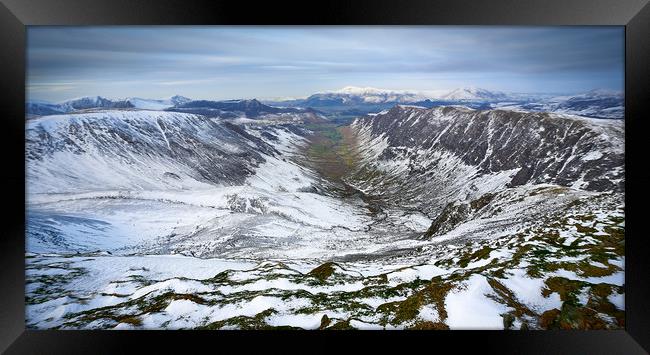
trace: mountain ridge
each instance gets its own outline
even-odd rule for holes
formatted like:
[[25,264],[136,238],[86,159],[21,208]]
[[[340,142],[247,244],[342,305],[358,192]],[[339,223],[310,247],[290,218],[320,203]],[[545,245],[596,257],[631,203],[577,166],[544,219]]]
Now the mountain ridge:
[[[554,183],[569,187],[581,181],[588,190],[602,191],[611,190],[621,191],[624,187],[622,181],[622,170],[614,171],[617,166],[622,166],[624,127],[622,121],[590,119],[584,117],[549,113],[526,113],[499,109],[485,110],[475,110],[458,107],[421,108],[409,106],[397,106],[386,112],[359,118],[352,123],[353,127],[370,129],[372,135],[386,137],[388,146],[415,147],[426,149],[444,149],[461,158],[466,164],[477,166],[482,173],[496,173],[517,168],[519,175],[510,182],[514,186],[534,180],[538,183]],[[553,176],[555,180],[543,179],[544,175]],[[607,184],[611,180],[620,180],[618,184]],[[390,156],[384,151],[379,158]],[[585,175],[582,181],[579,174]],[[541,161],[548,165],[542,167]]]
[[611,90],[595,89],[580,93],[568,95],[507,93],[470,86],[447,90],[431,90],[427,91],[380,89],[378,88],[348,86],[338,90],[318,92],[303,99],[273,101],[253,99],[223,100],[194,100],[178,95],[163,99],[147,99],[135,97],[123,99],[109,99],[99,96],[89,96],[53,103],[38,101],[29,101],[24,105],[27,115],[46,115],[73,112],[88,109],[112,109],[116,108],[158,110],[174,110],[184,112],[191,112],[213,116],[222,115],[229,117],[240,115],[247,117],[255,117],[265,113],[295,113],[297,109],[311,110],[315,113],[323,113],[333,118],[340,116],[351,118],[369,113],[376,113],[400,104],[408,104],[430,108],[439,106],[462,105],[477,109],[490,109],[497,108],[524,111],[565,113],[597,118],[624,118],[624,93]]

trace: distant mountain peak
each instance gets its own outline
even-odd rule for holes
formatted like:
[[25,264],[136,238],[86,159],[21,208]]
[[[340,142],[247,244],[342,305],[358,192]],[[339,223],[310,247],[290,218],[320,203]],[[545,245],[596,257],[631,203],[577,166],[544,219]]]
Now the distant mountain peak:
[[179,105],[192,101],[191,99],[177,94],[171,97],[167,100],[163,100],[163,101],[167,101],[175,106]]
[[583,95],[587,96],[602,97],[610,97],[621,96],[624,94],[620,91],[609,89],[597,88],[588,91],[582,94]]
[[73,103],[76,102],[100,102],[108,99],[98,95],[94,95],[96,96],[83,96],[70,99],[59,102],[59,104]]
[[493,91],[473,86],[463,87],[455,89],[440,98],[450,100],[485,100],[504,99],[507,97],[505,93],[498,91]]
[[174,101],[191,101],[191,99],[187,97],[180,95],[177,94],[170,97],[169,100]]
[[397,90],[368,87],[347,86],[337,90],[330,92],[332,93],[336,93],[358,95],[380,94],[401,93],[408,93],[411,91],[403,90]]
[[490,90],[473,86],[462,87],[451,90],[429,90],[425,91],[396,89],[388,89],[369,87],[346,86],[339,90],[322,92],[314,95],[329,96],[336,96],[336,95],[362,98],[367,102],[387,102],[392,101],[402,103],[430,100],[480,100],[489,101],[506,99],[508,97],[504,92]]
[[371,87],[366,87],[346,86],[341,89],[332,91],[327,91],[316,93],[307,98],[307,102],[319,101],[323,101],[339,103],[357,103],[380,104],[390,102],[409,103],[426,99],[426,96],[414,91],[400,90],[383,89]]
[[113,100],[105,98],[101,96],[86,96],[60,102],[59,105],[64,112],[72,110],[78,110],[94,108],[131,108],[135,106],[127,100]]

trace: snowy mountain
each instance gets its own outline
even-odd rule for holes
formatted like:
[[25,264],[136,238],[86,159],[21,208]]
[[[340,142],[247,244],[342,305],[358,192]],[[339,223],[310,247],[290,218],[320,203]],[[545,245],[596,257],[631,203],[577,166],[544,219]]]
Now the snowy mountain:
[[349,86],[333,92],[317,93],[307,98],[305,104],[309,106],[317,106],[321,103],[334,102],[344,104],[361,103],[372,104],[395,103],[406,103],[419,101],[428,98],[424,94],[410,91],[398,90],[390,90],[367,87],[363,88]]
[[[313,125],[260,118],[217,119],[195,114],[146,110],[107,110],[33,118],[27,121],[27,197],[26,314],[28,328],[139,328],[264,329],[283,326],[310,329],[461,329],[482,327],[488,329],[619,329],[624,321],[623,122],[554,114],[444,107],[428,109],[399,105],[387,111],[358,118],[351,126]],[[561,297],[565,284],[576,285],[569,300]],[[245,108],[256,103],[228,102]]]
[[[430,230],[449,232],[462,222],[481,217],[468,206],[502,203],[511,207],[489,211],[497,215],[515,210],[519,216],[500,219],[506,225],[536,218],[538,213],[548,213],[573,191],[587,191],[621,193],[624,188],[624,128],[621,120],[600,120],[546,113],[524,113],[509,111],[480,111],[450,107],[427,109],[398,106],[387,112],[358,119],[351,125],[358,133],[362,148],[360,153],[363,163],[357,172],[350,177],[350,183],[368,194],[386,196],[397,204],[409,204],[429,215],[438,215],[444,228],[433,223]],[[529,207],[519,210],[511,194],[520,186],[525,195],[535,196],[530,190],[549,185],[554,186],[559,196],[549,195],[534,208]],[[480,226],[489,230],[487,222]]]
[[239,133],[235,127],[213,121],[197,115],[157,111],[105,111],[101,112],[67,115],[52,115],[28,121],[27,134],[27,179],[33,193],[52,191],[60,192],[105,190],[187,188],[194,186],[241,183],[263,159],[260,154],[265,152],[272,153],[273,149]]
[[[624,185],[623,154],[623,122],[619,120],[599,120],[545,113],[525,113],[503,110],[481,111],[454,107],[422,108],[397,106],[386,112],[356,119],[347,138],[355,143],[343,149],[345,156],[324,159],[333,148],[315,150],[304,148],[314,134],[302,127],[300,122],[259,120],[231,121],[184,113],[156,111],[106,111],[80,114],[47,116],[27,121],[27,180],[31,198],[50,198],[49,193],[88,196],[154,196],[158,199],[170,199],[174,191],[183,191],[186,196],[208,190],[212,196],[224,196],[222,189],[231,186],[243,186],[260,177],[273,187],[269,192],[248,192],[242,203],[267,211],[271,208],[267,203],[292,188],[275,188],[294,183],[284,177],[290,172],[302,188],[343,201],[353,219],[367,220],[364,204],[371,209],[375,225],[387,230],[400,230],[402,222],[382,215],[393,209],[395,214],[404,213],[419,221],[433,220],[450,203],[469,203],[492,193],[507,199],[527,193],[539,186],[556,185],[566,197],[585,192],[623,193]],[[415,236],[424,232],[431,222],[407,227],[399,233]],[[286,172],[267,173],[261,168],[270,162],[286,166]],[[217,200],[200,204],[233,208],[240,202]],[[392,235],[361,234],[377,242]],[[347,226],[354,236],[362,230],[356,222]],[[208,256],[228,251],[210,247],[204,251]],[[360,201],[348,195],[350,190],[368,196]],[[547,211],[541,205],[519,216]],[[267,252],[261,247],[256,250],[232,251],[257,254]],[[548,198],[546,207],[553,208],[560,202]],[[322,227],[322,216],[319,222],[299,222]],[[314,179],[316,173],[323,175],[318,184]],[[181,248],[195,248],[196,244],[190,243]],[[345,219],[328,223],[351,223]],[[514,223],[511,218],[501,218],[508,223]],[[275,248],[272,253],[284,253]],[[306,236],[293,234],[298,239]]]
[[623,94],[617,92],[602,90],[593,90],[587,93],[565,96],[537,93],[507,93],[472,87],[459,88],[448,91],[444,90],[415,91],[379,89],[368,87],[346,87],[339,90],[314,94],[304,99],[268,102],[273,105],[297,107],[310,107],[326,113],[333,117],[341,116],[350,117],[379,112],[390,108],[398,104],[406,104],[428,108],[455,105],[463,106],[475,109],[485,109],[498,108],[521,111],[544,112],[552,112],[570,114],[598,118],[623,118],[624,112]]
[[34,101],[25,103],[25,112],[29,115],[36,115],[40,116],[58,114],[65,113],[66,109],[57,104],[41,101]]
[[617,118],[623,118],[624,110],[624,98],[623,93],[605,90],[593,90],[588,92],[576,95],[565,97],[557,97],[549,100],[554,112],[565,112],[590,117]]
[[69,113],[83,113],[89,110],[98,111],[112,110],[116,109],[158,111],[168,111],[202,115],[206,117],[218,117],[224,119],[253,119],[280,122],[305,122],[318,123],[328,121],[320,112],[310,108],[290,107],[277,107],[266,105],[255,99],[249,100],[229,100],[221,101],[199,100],[192,100],[182,96],[176,95],[166,99],[145,99],[135,97],[117,100],[112,100],[101,97],[86,97],[69,100],[56,104],[40,101],[28,102],[25,107],[28,117],[36,117]]
[[262,115],[273,114],[287,114],[311,112],[317,122],[324,118],[319,115],[323,114],[332,119],[343,118],[342,123],[349,123],[351,119],[361,115],[383,111],[399,104],[405,104],[429,108],[454,105],[464,106],[474,109],[488,109],[497,108],[517,111],[534,112],[551,112],[597,118],[624,118],[624,98],[622,93],[608,90],[597,89],[573,95],[558,95],[527,93],[506,93],[473,87],[458,88],[450,91],[444,90],[415,91],[403,90],[395,90],[348,86],[338,90],[313,94],[305,99],[295,99],[283,101],[233,100],[218,101],[204,100],[194,100],[178,95],[165,99],[147,99],[135,97],[115,100],[103,98],[99,96],[74,99],[54,104],[40,101],[26,102],[26,113],[31,116],[39,116],[73,112],[91,109],[114,109],[167,110],[206,115],[212,117],[234,118],[239,117],[255,118]]
[[175,106],[180,106],[178,105],[184,104],[188,102],[193,101],[191,99],[180,95],[174,95],[168,99],[169,103]]
[[442,90],[417,91],[380,89],[368,87],[363,87],[365,88],[349,86],[336,91],[315,94],[306,100],[325,98],[339,98],[345,102],[386,103],[410,103],[427,100],[446,100],[450,101],[469,100],[494,101],[499,101],[507,99],[507,95],[501,92],[488,90],[474,87],[461,88],[457,88],[450,91]]
[[98,108],[131,108],[135,106],[127,100],[113,100],[109,99],[99,96],[88,96],[64,101],[57,104],[63,108],[64,112],[69,112],[75,110],[80,110]]
[[470,87],[471,88],[460,88],[449,91],[441,90],[419,91],[397,90],[380,89],[368,87],[357,87],[349,86],[336,91],[313,94],[305,100],[304,105],[317,107],[321,105],[329,103],[336,104],[404,104],[413,103],[426,100],[461,101],[465,100],[496,101],[506,100],[507,96],[504,93],[491,91],[484,89]]
[[140,109],[155,110],[162,110],[173,107],[181,105],[193,100],[179,95],[176,95],[166,99],[152,99],[132,98],[128,98],[124,101],[127,101],[133,105],[133,107]]
[[620,119],[624,118],[624,97],[623,93],[614,91],[597,89],[575,95],[571,95],[544,97],[535,99],[533,98],[512,102],[496,103],[491,105],[494,107],[523,111],[544,112],[552,112],[569,114],[597,118],[607,118]]
[[32,101],[26,103],[26,113],[30,115],[42,116],[56,114],[67,113],[91,109],[133,109],[162,110],[191,101],[190,99],[179,95],[175,95],[167,99],[149,99],[137,98],[115,99],[109,99],[99,96],[88,96],[67,100],[57,103],[50,103],[42,101]]
[[[357,119],[352,125],[359,133],[366,147],[367,159],[374,159],[372,164],[387,165],[386,169],[379,167],[383,171],[398,174],[394,180],[399,182],[400,190],[411,181],[414,186],[419,185],[429,194],[439,191],[437,199],[442,195],[453,194],[455,200],[475,195],[486,186],[497,187],[484,181],[485,177],[496,177],[491,181],[500,183],[500,188],[532,184],[551,184],[593,191],[623,191],[624,126],[621,120],[597,120],[573,116],[544,113],[526,113],[500,110],[482,111],[451,107],[441,107],[430,109],[398,106],[386,112]],[[371,180],[365,179],[365,189],[372,185]],[[397,191],[396,196],[405,192]]]
[[113,100],[98,96],[88,96],[67,100],[57,103],[52,103],[41,101],[32,101],[26,103],[26,113],[29,115],[41,116],[65,113],[90,109],[103,109],[126,108],[135,108],[134,104],[127,100]]
[[479,88],[473,87],[466,88],[458,88],[451,91],[437,98],[441,100],[456,101],[486,101],[490,102],[495,101],[500,101],[509,100],[508,96],[504,93],[496,91],[491,91]]
[[[26,311],[28,328],[155,328],[258,329],[293,327],[312,329],[457,329],[482,327],[492,329],[619,329],[624,321],[623,121],[555,114],[445,107],[424,108],[398,105],[386,111],[357,118],[351,125],[335,125],[326,121],[305,125],[316,113],[294,107],[292,112],[276,112],[257,101],[181,103],[187,110],[204,108],[239,114],[233,119],[173,111],[106,109],[30,118],[26,128],[27,200]],[[575,285],[570,301],[561,297],[567,284]]]

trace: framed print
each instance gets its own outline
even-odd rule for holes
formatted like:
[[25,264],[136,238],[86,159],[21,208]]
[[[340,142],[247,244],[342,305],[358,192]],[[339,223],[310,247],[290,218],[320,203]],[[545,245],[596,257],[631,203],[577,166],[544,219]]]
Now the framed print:
[[252,9],[229,2],[185,4],[174,2],[115,2],[60,3],[7,1],[3,14],[4,59],[8,168],[5,175],[12,207],[3,247],[3,284],[7,294],[3,315],[3,343],[8,352],[114,352],[144,340],[163,346],[217,341],[260,345],[305,339],[307,344],[329,337],[381,347],[436,342],[468,343],[500,352],[572,352],[643,353],[648,346],[645,240],[642,230],[647,173],[643,171],[647,66],[648,5],[644,2],[625,1],[621,7],[608,2],[450,3],[408,2],[398,9],[387,3],[330,3],[313,10],[266,4]]

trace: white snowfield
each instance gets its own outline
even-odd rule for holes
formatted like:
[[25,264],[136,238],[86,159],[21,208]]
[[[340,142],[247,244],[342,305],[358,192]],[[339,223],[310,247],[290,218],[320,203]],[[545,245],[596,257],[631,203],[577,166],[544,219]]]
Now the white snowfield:
[[[145,110],[115,110],[41,117],[27,122],[27,325],[31,328],[175,329],[200,327],[230,329],[274,327],[388,329],[429,326],[465,329],[544,328],[537,320],[546,311],[562,308],[566,300],[548,278],[580,280],[574,294],[583,305],[593,301],[594,285],[607,284],[606,300],[622,311],[624,258],[616,253],[597,260],[565,251],[561,246],[595,248],[606,242],[600,238],[624,227],[622,208],[596,193],[553,185],[528,185],[505,189],[516,170],[483,175],[451,154],[433,150],[404,150],[403,155],[419,155],[416,165],[400,159],[376,161],[389,145],[386,135],[373,136],[368,127],[356,126],[359,161],[388,179],[386,185],[351,179],[349,185],[362,193],[377,192],[400,193],[393,187],[412,170],[437,165],[436,177],[455,177],[439,188],[445,201],[457,200],[467,204],[491,192],[497,196],[467,219],[434,238],[422,238],[442,212],[434,207],[422,209],[387,204],[377,213],[369,201],[356,195],[343,198],[322,188],[322,176],[303,162],[310,131],[273,118],[222,120],[198,115],[158,111],[168,103],[130,101]],[[549,241],[532,232],[540,221],[517,219],[535,209],[539,216],[551,215],[556,206],[582,200],[590,208],[576,212],[576,218],[556,227],[558,240]],[[547,270],[545,249],[557,252],[558,262],[567,263],[566,269]],[[585,263],[611,272],[591,275]],[[595,152],[575,157],[587,161],[600,159]],[[600,212],[587,221],[577,218],[597,208]],[[609,317],[608,328],[617,321]]]

